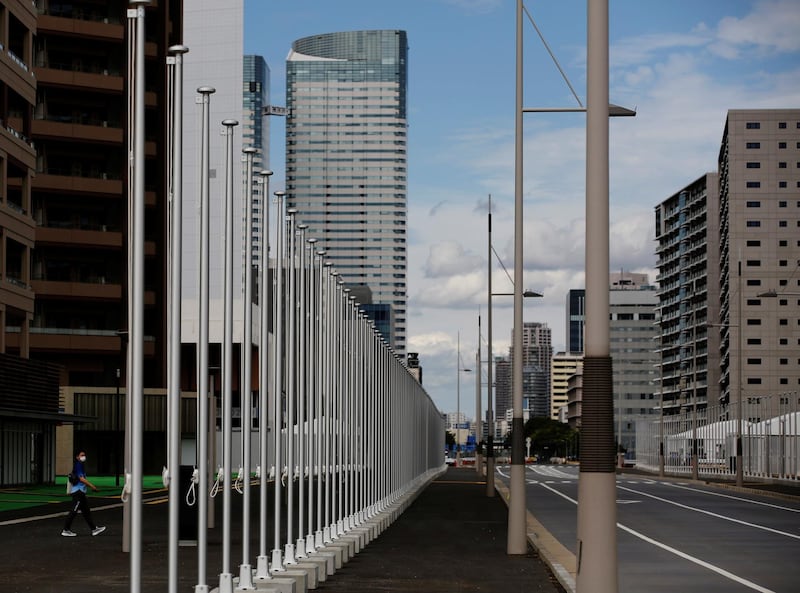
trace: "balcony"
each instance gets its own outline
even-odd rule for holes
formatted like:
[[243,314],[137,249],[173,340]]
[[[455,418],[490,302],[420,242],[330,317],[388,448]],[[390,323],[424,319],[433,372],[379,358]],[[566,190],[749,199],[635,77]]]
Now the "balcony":
[[36,67],[35,72],[40,87],[49,85],[70,88],[82,88],[92,92],[102,91],[121,94],[125,85],[121,73],[107,70],[85,70],[78,66],[49,64],[48,66]]
[[116,20],[97,14],[91,15],[87,13],[76,14],[78,9],[56,11],[51,9],[39,15],[37,23],[38,34],[47,33],[53,33],[91,39],[124,41],[125,26],[118,22],[112,22]]
[[36,235],[37,243],[43,245],[47,244],[52,245],[78,245],[87,247],[122,248],[122,233],[105,231],[101,228],[94,230],[89,230],[73,228],[58,228],[53,226],[37,227]]
[[38,172],[33,181],[33,188],[37,190],[78,193],[99,194],[114,196],[120,196],[123,192],[123,184],[121,179],[112,179],[110,175],[95,177],[72,176],[63,171],[50,168],[47,172]]
[[100,143],[121,145],[123,141],[123,129],[118,127],[109,127],[107,122],[100,121],[90,124],[68,121],[58,121],[54,119],[34,119],[32,126],[32,132],[38,138],[69,139]]
[[106,284],[104,277],[99,276],[88,282],[78,282],[35,280],[31,281],[33,288],[39,298],[50,298],[73,299],[89,301],[108,300],[120,300],[122,293],[122,284]]

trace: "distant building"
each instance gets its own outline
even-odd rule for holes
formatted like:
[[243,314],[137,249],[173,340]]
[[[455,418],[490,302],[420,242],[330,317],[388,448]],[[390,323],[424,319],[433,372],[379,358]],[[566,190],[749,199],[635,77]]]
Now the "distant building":
[[495,371],[494,375],[495,383],[495,399],[494,416],[496,420],[504,417],[507,410],[512,409],[512,371],[511,362],[508,358],[500,357],[495,357]]
[[[527,403],[526,409],[532,410],[533,415],[549,417],[550,413],[550,373],[552,354],[552,336],[550,328],[545,324],[537,322],[525,322],[522,329],[523,383],[523,397]],[[514,359],[513,346],[510,350],[510,359],[513,369]],[[512,345],[514,340],[514,332],[512,328]]]
[[571,352],[558,352],[553,357],[551,376],[551,399],[550,418],[559,421],[562,410],[565,412],[568,401],[568,391],[570,378],[576,373],[578,366],[582,364],[583,358],[582,354]]
[[[774,110],[730,110],[727,115],[718,158],[719,192],[719,295],[720,301],[719,318],[711,320],[722,326],[711,330],[720,334],[720,377],[718,397],[720,402],[735,402],[740,395],[745,399],[767,397],[775,415],[789,392],[796,394],[800,388],[800,362],[796,357],[800,338],[800,275],[798,271],[800,246],[800,109],[778,109]],[[736,328],[741,328],[741,337],[737,337]],[[766,296],[773,290],[776,297]]]
[[[269,168],[270,158],[269,144],[270,128],[270,117],[264,117],[264,108],[270,105],[270,69],[261,55],[244,55],[243,60],[243,101],[241,134],[243,147],[252,147],[258,149],[253,158],[253,174]],[[258,267],[262,254],[264,238],[270,231],[263,226],[266,220],[265,211],[271,205],[271,196],[266,196],[265,203],[261,203],[260,191],[253,191],[253,230],[252,234],[253,252],[253,266]]]
[[407,355],[407,367],[410,374],[422,385],[423,379],[423,370],[419,362],[418,353],[414,352],[409,352]]
[[286,63],[287,80],[286,171],[287,206],[297,208],[299,221],[309,225],[309,235],[315,237],[348,286],[365,285],[371,287],[374,303],[388,305],[393,309],[395,329],[390,338],[392,347],[402,355],[406,347],[407,267],[407,96],[408,46],[406,32],[398,30],[371,30],[319,34],[294,41]]
[[567,340],[566,349],[567,353],[584,353],[585,313],[585,289],[573,289],[568,292],[566,302],[566,336]]
[[716,173],[706,173],[656,206],[657,265],[659,277],[657,328],[660,335],[654,345],[659,354],[657,361],[656,392],[663,401],[664,414],[671,415],[691,408],[696,404],[700,410],[719,399],[716,394],[709,402],[709,389],[718,395],[720,335],[718,330],[707,326],[719,318],[719,212],[718,177]]
[[656,320],[657,294],[654,286],[648,284],[646,275],[636,279],[625,273],[626,279],[613,275],[610,293],[610,352],[612,360],[612,369],[615,430],[617,441],[632,457],[635,451],[635,422],[637,418],[658,413],[658,402],[656,389],[658,354],[656,347],[658,330]]

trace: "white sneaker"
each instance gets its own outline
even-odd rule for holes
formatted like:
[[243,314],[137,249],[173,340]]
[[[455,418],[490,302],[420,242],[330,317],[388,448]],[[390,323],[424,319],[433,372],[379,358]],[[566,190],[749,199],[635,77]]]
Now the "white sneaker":
[[76,537],[77,535],[76,533],[70,530],[65,529],[61,531],[61,535],[65,537]]
[[99,526],[92,530],[92,536],[96,536],[100,534],[106,530],[106,526]]

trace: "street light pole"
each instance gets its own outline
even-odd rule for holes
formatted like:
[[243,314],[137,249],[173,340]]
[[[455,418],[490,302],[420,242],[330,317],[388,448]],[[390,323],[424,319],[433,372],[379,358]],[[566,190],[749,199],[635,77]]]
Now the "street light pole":
[[516,0],[516,72],[515,107],[515,205],[514,228],[514,276],[513,349],[512,382],[513,390],[511,467],[510,490],[507,537],[507,553],[513,555],[527,554],[525,487],[524,443],[522,406],[523,402],[522,391],[522,328],[523,243],[523,131],[522,127],[523,105],[523,47],[522,20],[523,4],[522,0]]
[[486,458],[486,496],[491,497],[495,496],[494,478],[495,468],[494,445],[495,424],[494,419],[493,368],[494,362],[493,358],[492,329],[492,270],[491,207],[491,193],[488,198],[488,251],[487,255],[488,275],[487,283],[488,287],[487,297],[488,307],[487,334],[487,447]]
[[460,376],[461,372],[460,349],[460,332],[458,332],[457,337],[457,403],[456,426],[456,432],[455,436],[456,444],[456,467],[461,467],[462,463],[461,456],[460,433]]
[[577,533],[579,556],[576,578],[576,590],[580,593],[616,593],[618,589],[617,564],[616,491],[614,459],[612,371],[610,344],[608,271],[609,267],[609,87],[608,0],[587,0],[588,11],[587,70],[586,199],[586,337],[584,367]]

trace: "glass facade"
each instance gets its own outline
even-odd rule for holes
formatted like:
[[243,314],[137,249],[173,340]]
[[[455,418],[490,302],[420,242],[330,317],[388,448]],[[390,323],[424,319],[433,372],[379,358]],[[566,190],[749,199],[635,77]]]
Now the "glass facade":
[[[269,69],[263,57],[256,55],[244,55],[243,60],[243,88],[242,147],[254,147],[259,151],[254,154],[253,163],[254,174],[269,167],[269,118],[263,117],[263,110],[269,103]],[[261,256],[262,236],[267,231],[263,227],[263,210],[258,191],[254,191],[253,216],[253,265],[257,266]]]
[[395,333],[391,342],[397,352],[405,351],[407,291],[407,159],[406,148],[407,36],[403,30],[371,30],[316,35],[295,41],[287,61],[286,187],[288,207],[298,209],[298,219],[309,225],[309,235],[316,238],[348,285],[370,287],[375,304],[391,305],[394,313]]

